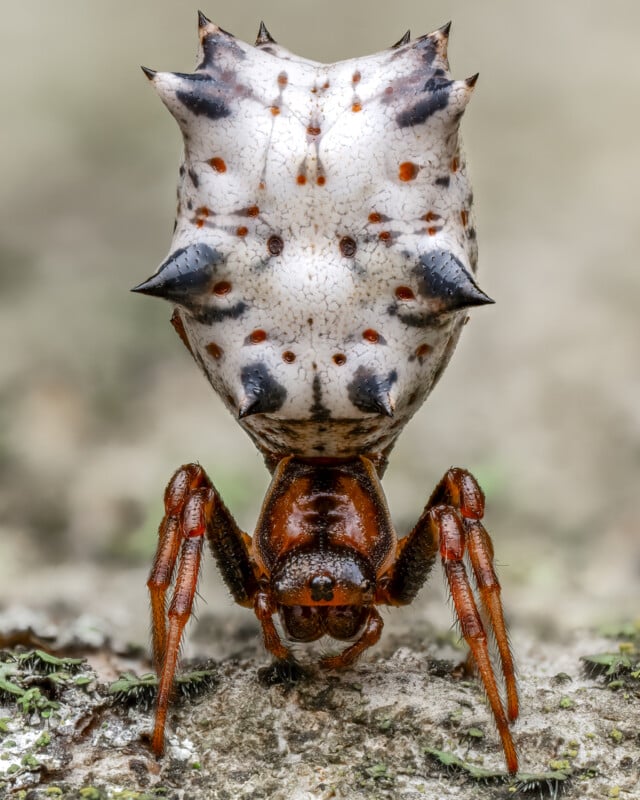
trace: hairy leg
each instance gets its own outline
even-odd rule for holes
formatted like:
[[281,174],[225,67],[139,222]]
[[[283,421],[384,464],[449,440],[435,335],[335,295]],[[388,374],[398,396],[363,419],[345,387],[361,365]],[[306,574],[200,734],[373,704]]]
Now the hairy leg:
[[[207,539],[226,582],[235,600],[243,605],[252,605],[257,582],[250,554],[250,540],[238,527],[202,468],[194,463],[182,467],[174,474],[165,491],[165,514],[160,525],[158,545],[148,584],[151,599],[154,660],[159,679],[158,698],[152,746],[156,754],[161,754],[164,747],[164,731],[184,628],[190,617],[197,586],[203,542]],[[166,609],[167,594],[173,582],[173,591],[168,613]]]

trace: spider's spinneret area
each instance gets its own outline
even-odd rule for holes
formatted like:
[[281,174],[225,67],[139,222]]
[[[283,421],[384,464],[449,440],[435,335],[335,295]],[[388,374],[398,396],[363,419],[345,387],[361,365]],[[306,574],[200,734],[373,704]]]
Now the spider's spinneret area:
[[194,74],[144,71],[183,131],[184,141],[175,228],[170,253],[155,274],[135,290],[167,299],[177,305],[172,324],[222,399],[273,466],[284,456],[349,458],[365,452],[383,461],[401,430],[437,382],[455,347],[469,307],[491,302],[475,282],[477,251],[470,190],[458,128],[478,76],[453,81],[447,62],[448,26],[414,40],[404,37],[393,47],[379,53],[327,65],[300,58],[276,44],[262,25],[255,47],[241,42],[200,15],[200,57]]

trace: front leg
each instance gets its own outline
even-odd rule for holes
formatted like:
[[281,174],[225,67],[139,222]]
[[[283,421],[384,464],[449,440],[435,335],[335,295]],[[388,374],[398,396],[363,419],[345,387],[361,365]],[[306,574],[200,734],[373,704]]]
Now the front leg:
[[[480,521],[484,513],[484,496],[474,477],[464,469],[450,469],[434,491],[418,522],[410,534],[398,543],[396,558],[391,568],[381,580],[378,602],[399,605],[410,603],[425,581],[439,552],[462,633],[469,646],[487,694],[502,741],[509,772],[517,771],[517,757],[508,724],[518,717],[518,699],[514,668],[500,598],[500,587],[493,564],[493,548],[490,537]],[[505,713],[491,662],[486,634],[464,563],[465,549],[469,556],[476,586],[500,655],[507,696],[507,709]]]
[[[224,579],[235,600],[242,605],[251,605],[258,584],[250,555],[250,539],[240,530],[204,471],[199,465],[190,464],[182,467],[174,474],[165,491],[165,513],[159,529],[159,540],[153,566],[147,583],[151,600],[154,661],[159,679],[157,710],[152,742],[153,749],[159,756],[164,748],[164,732],[183,631],[190,616],[197,587],[203,541],[206,536]],[[171,603],[166,613],[166,596],[175,574],[175,581]]]

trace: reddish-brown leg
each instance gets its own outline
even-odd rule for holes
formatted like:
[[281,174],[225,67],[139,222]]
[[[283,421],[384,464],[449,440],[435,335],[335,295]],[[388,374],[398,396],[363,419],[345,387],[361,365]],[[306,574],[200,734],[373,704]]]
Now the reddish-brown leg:
[[465,534],[464,527],[454,509],[447,506],[437,506],[429,511],[429,520],[433,536],[440,540],[440,554],[462,634],[470,648],[488,697],[502,742],[506,761],[509,772],[516,773],[518,766],[518,760],[509,728],[509,722],[505,713],[491,662],[487,638],[463,562],[465,542]]
[[[151,597],[154,659],[159,678],[158,697],[155,723],[151,745],[158,756],[163,751],[166,720],[184,628],[190,616],[197,586],[203,542],[206,537],[220,567],[222,574],[236,601],[244,605],[251,604],[257,583],[250,555],[248,537],[240,531],[202,468],[194,464],[182,466],[175,474],[165,491],[165,515],[160,526],[158,548],[148,583]],[[175,572],[175,580],[171,603],[165,616],[166,597]]]
[[254,609],[257,618],[260,622],[262,627],[265,648],[274,655],[279,660],[291,660],[292,656],[291,652],[283,643],[273,621],[273,616],[277,609],[271,602],[267,593],[263,591],[259,591],[256,595]]
[[323,658],[320,662],[321,667],[328,669],[340,669],[350,666],[362,653],[366,649],[374,645],[379,639],[381,635],[383,627],[383,621],[381,616],[375,607],[372,607],[363,631],[359,638],[350,646],[341,653],[337,655]]
[[468,471],[457,468],[453,468],[447,472],[435,490],[428,504],[427,509],[439,503],[450,505],[457,509],[462,517],[465,533],[465,540],[481,601],[493,630],[502,665],[507,697],[507,716],[512,722],[518,717],[519,705],[514,666],[500,598],[501,589],[493,564],[494,552],[490,537],[480,521],[485,513],[484,495],[476,480]]
[[182,538],[181,518],[185,503],[190,492],[206,484],[206,475],[199,465],[191,464],[184,466],[177,470],[166,488],[164,498],[165,514],[159,528],[159,540],[152,568],[147,584],[150,594],[152,614],[152,628],[154,664],[159,674],[164,660],[166,645],[166,593],[171,584]]
[[[460,468],[448,471],[436,488],[413,531],[399,542],[396,559],[391,569],[382,579],[377,601],[397,605],[411,602],[423,584],[439,552],[462,633],[469,646],[487,694],[501,738],[509,771],[517,771],[517,757],[509,729],[509,720],[513,721],[518,716],[518,701],[513,662],[509,646],[500,598],[500,588],[493,566],[493,550],[490,537],[479,521],[484,512],[484,496],[473,476]],[[466,547],[468,551],[477,588],[500,654],[507,695],[507,710],[505,714],[490,657],[487,638],[463,561]]]
[[197,586],[202,548],[206,527],[206,522],[214,497],[213,490],[205,488],[197,490],[190,495],[184,506],[181,523],[183,541],[172,600],[168,612],[168,622],[165,651],[159,678],[156,718],[152,739],[153,750],[159,755],[164,747],[164,732],[168,707],[171,696],[183,630],[190,616]]

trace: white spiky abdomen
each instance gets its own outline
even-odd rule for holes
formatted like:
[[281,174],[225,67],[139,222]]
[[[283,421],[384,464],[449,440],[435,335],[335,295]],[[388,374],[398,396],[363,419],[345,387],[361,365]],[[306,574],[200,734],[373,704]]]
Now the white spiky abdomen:
[[146,72],[183,129],[185,144],[176,227],[169,257],[139,290],[177,303],[181,336],[223,400],[270,459],[288,454],[338,456],[387,452],[407,420],[423,401],[449,359],[469,306],[489,301],[474,282],[476,243],[471,217],[471,199],[457,127],[476,80],[452,81],[447,71],[446,29],[366,58],[326,66],[294,57],[262,34],[255,48],[238,41],[201,17],[202,60],[194,75]]

